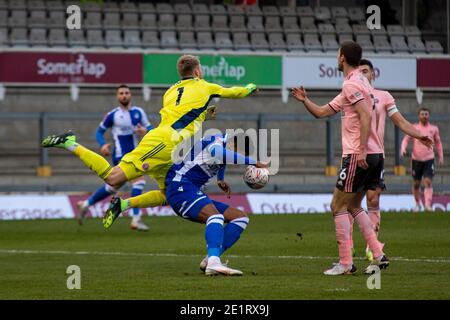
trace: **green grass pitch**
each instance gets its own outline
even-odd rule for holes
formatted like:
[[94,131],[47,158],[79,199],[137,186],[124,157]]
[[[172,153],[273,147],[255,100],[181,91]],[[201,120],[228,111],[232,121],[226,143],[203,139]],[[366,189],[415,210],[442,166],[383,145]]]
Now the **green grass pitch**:
[[[368,277],[361,272],[368,262],[364,260],[364,245],[357,226],[354,231],[355,238],[357,275],[328,277],[321,273],[336,260],[337,250],[333,221],[330,214],[304,215],[252,215],[249,226],[235,247],[225,253],[223,260],[229,260],[230,266],[244,271],[243,277],[205,277],[197,267],[205,252],[203,225],[192,223],[177,217],[156,217],[144,218],[152,230],[146,234],[130,231],[127,218],[119,219],[109,231],[104,230],[99,219],[89,219],[81,227],[73,220],[0,221],[0,299],[207,299],[243,300],[247,299],[450,299],[450,217],[448,213],[383,213],[380,239],[386,243],[385,252],[391,259],[391,266],[381,274],[381,290],[368,290],[366,283]],[[78,265],[81,269],[81,290],[69,290],[66,286],[67,277],[66,270],[69,265]]]

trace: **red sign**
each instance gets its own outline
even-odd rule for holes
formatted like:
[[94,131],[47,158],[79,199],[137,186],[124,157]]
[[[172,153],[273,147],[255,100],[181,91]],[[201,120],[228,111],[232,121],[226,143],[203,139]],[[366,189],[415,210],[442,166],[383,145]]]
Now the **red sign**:
[[450,88],[450,59],[425,59],[418,59],[417,66],[417,86],[420,87],[447,88]]
[[96,53],[56,53],[34,52],[7,52],[5,53],[0,53],[0,82],[5,83],[95,83],[109,84],[130,83],[143,83],[143,54]]

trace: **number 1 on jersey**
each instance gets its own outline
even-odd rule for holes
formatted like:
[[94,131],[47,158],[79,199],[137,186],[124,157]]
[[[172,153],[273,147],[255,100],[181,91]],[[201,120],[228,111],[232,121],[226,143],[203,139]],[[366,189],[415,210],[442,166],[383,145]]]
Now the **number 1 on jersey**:
[[184,91],[184,87],[181,87],[177,89],[178,93],[177,99],[176,101],[176,105],[177,107],[180,103],[180,101]]

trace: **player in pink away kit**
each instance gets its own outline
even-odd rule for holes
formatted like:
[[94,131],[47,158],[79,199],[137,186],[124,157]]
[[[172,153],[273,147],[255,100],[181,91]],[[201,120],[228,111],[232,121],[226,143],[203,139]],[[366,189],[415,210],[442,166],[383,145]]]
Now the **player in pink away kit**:
[[[413,140],[412,160],[411,164],[413,180],[413,196],[414,194],[416,204],[415,211],[420,211],[420,188],[422,177],[424,177],[424,190],[425,210],[432,211],[431,203],[432,203],[433,192],[432,181],[434,174],[434,158],[435,156],[433,148],[427,148],[416,140]],[[415,128],[420,131],[422,135],[428,135],[434,142],[438,155],[438,164],[443,165],[444,161],[443,150],[438,127],[429,123],[430,111],[426,108],[421,108],[419,111],[419,123],[414,124]],[[409,136],[405,136],[402,142],[400,152],[403,157],[405,155],[408,144],[411,139]]]
[[334,219],[339,252],[339,262],[323,273],[327,275],[337,275],[354,273],[356,269],[353,263],[350,244],[351,223],[349,217],[350,213],[358,224],[361,232],[370,249],[374,253],[374,258],[366,269],[365,273],[373,273],[378,268],[383,269],[389,265],[389,261],[382,251],[383,245],[378,240],[369,217],[361,206],[362,200],[369,186],[380,177],[382,169],[383,150],[378,135],[374,129],[376,118],[371,116],[375,109],[371,85],[358,69],[362,54],[362,49],[359,44],[352,41],[346,41],[341,44],[338,54],[338,69],[343,72],[344,80],[341,93],[327,105],[320,106],[311,101],[307,96],[305,89],[301,87],[292,89],[292,95],[298,100],[304,104],[308,111],[317,118],[322,118],[331,116],[341,111],[342,127],[342,143],[343,151],[342,164],[334,192],[331,207]]
[[[373,94],[375,102],[375,109],[373,115],[375,118],[376,130],[384,152],[384,140],[386,116],[388,116],[394,124],[407,135],[417,139],[423,144],[422,147],[431,149],[433,142],[429,137],[418,130],[408,121],[401,115],[395,103],[395,100],[389,92],[373,88]],[[384,159],[382,159],[383,169],[381,175],[378,180],[374,182],[367,191],[366,198],[367,202],[368,214],[377,235],[380,228],[380,222],[381,218],[380,213],[379,204],[381,192],[385,190],[384,175]],[[359,66],[359,70],[368,80],[372,86],[375,79],[374,69],[370,60],[361,59]],[[366,255],[370,262],[373,258],[372,252],[366,246]],[[353,248],[353,241],[350,246]]]

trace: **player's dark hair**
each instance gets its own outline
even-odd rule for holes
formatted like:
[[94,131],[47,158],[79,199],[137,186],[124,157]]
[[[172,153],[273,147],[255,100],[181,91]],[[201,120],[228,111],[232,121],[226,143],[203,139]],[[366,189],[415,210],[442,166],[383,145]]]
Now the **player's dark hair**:
[[431,114],[430,109],[429,109],[425,107],[421,107],[418,112],[419,115],[421,111],[425,111],[429,113],[430,114]]
[[200,62],[198,57],[197,56],[189,55],[183,55],[178,59],[177,64],[177,68],[179,76],[183,79],[183,78],[192,77],[195,69],[199,66],[200,66]]
[[357,67],[360,65],[360,61],[362,57],[362,50],[361,46],[357,43],[353,41],[343,41],[340,47],[340,54],[344,56],[347,63],[348,64],[353,67]]
[[374,68],[373,65],[371,61],[366,59],[361,59],[359,63],[359,66],[363,66],[365,65],[369,66],[369,67],[373,72]]
[[117,92],[118,90],[123,88],[130,89],[128,85],[124,84],[120,84],[116,89]]

